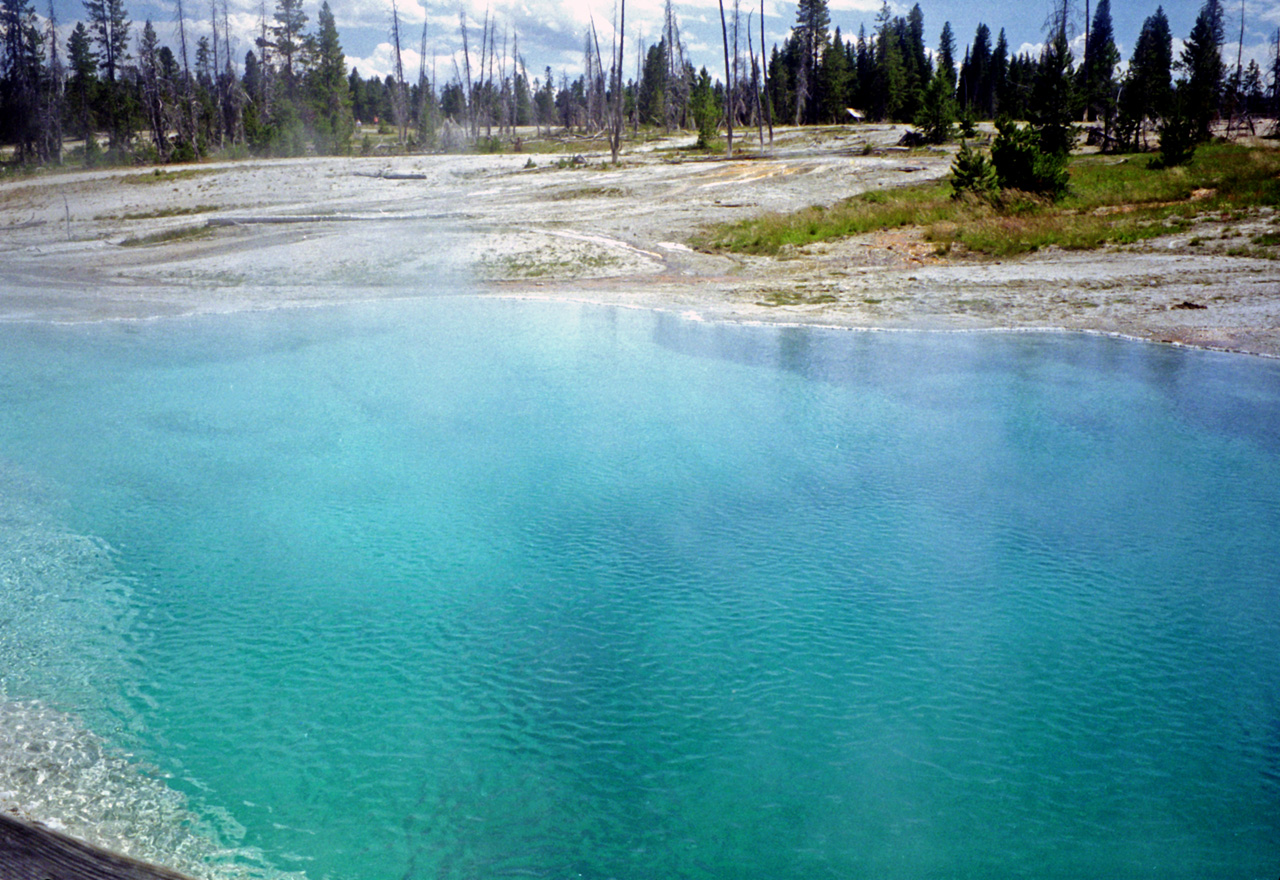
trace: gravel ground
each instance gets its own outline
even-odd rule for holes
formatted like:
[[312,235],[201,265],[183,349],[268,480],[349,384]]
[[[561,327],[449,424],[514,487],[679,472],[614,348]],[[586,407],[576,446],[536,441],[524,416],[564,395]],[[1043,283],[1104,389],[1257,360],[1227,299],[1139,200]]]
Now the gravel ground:
[[1280,357],[1280,261],[1225,255],[1230,241],[1271,223],[1268,214],[1242,223],[1206,218],[1191,231],[1125,248],[1083,253],[1052,251],[1002,261],[940,255],[916,232],[881,233],[793,250],[776,258],[712,255],[689,249],[691,236],[711,223],[832,202],[862,191],[938,178],[949,172],[950,151],[898,149],[901,127],[863,125],[832,129],[783,129],[762,149],[752,132],[733,161],[687,152],[688,137],[654,141],[625,153],[620,167],[608,166],[606,153],[526,154],[296,159],[43,175],[0,184],[0,320],[80,321],[241,310],[437,293],[442,284],[492,295],[573,300],[680,311],[711,320],[793,323],[855,328],[998,329],[1045,328],[1120,334],[1145,339]]

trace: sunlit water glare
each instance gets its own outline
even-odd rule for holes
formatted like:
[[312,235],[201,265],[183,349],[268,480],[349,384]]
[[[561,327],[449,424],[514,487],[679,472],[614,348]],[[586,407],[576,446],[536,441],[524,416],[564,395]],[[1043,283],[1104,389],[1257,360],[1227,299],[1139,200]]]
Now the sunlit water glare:
[[0,680],[8,700],[39,699],[159,769],[200,813],[229,817],[273,866],[321,880],[524,877],[575,878],[1267,877],[1280,874],[1280,364],[1081,336],[878,334],[703,324],[660,313],[465,298],[81,327],[0,327]]

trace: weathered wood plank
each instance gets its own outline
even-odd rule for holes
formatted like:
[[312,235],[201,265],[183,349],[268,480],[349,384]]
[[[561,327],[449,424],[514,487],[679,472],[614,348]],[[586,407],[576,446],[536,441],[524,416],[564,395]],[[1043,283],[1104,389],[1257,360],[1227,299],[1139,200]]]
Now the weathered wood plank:
[[0,812],[0,880],[191,880],[184,875],[99,848],[39,825],[27,822]]

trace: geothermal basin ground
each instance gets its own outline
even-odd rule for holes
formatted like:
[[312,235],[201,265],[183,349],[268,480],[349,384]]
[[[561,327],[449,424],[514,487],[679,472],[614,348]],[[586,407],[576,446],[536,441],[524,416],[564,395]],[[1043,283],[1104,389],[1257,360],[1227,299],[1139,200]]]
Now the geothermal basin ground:
[[1091,251],[1046,250],[1012,260],[943,253],[911,228],[789,249],[775,257],[700,252],[689,244],[710,225],[830,203],[862,192],[938,179],[948,175],[954,148],[908,150],[897,146],[903,127],[863,125],[817,130],[781,129],[762,147],[751,132],[733,160],[692,152],[688,136],[656,139],[627,150],[616,167],[596,141],[562,141],[556,154],[426,155],[258,160],[173,167],[54,173],[0,183],[0,319],[76,321],[179,315],[412,296],[456,276],[458,289],[502,296],[559,299],[678,311],[705,319],[876,329],[984,330],[1049,329],[1093,332],[1272,356],[1280,354],[1280,262],[1255,256],[1229,256],[1221,243],[1274,220],[1266,210],[1249,219],[1200,216],[1189,229],[1134,245]]

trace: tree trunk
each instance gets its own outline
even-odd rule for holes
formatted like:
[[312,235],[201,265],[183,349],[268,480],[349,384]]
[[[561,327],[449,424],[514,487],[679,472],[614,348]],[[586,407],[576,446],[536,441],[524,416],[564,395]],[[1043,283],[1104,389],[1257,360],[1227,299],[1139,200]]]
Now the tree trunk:
[[618,43],[614,64],[615,74],[614,95],[610,143],[612,161],[615,166],[618,162],[621,138],[624,125],[624,110],[625,100],[623,78],[624,44],[625,24],[625,0],[619,0],[620,8],[618,38]]
[[726,158],[732,158],[733,140],[733,118],[732,99],[733,91],[732,74],[729,56],[729,45],[723,0],[718,0],[721,21],[726,75],[725,92],[725,116],[727,136],[727,143]]

